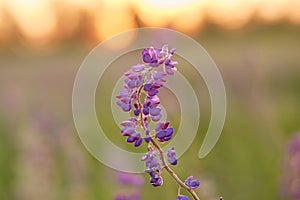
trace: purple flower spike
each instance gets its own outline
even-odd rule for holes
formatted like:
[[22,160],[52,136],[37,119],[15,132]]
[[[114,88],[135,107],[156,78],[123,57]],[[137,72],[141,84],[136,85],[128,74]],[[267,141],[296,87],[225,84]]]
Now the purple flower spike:
[[176,200],[189,200],[189,198],[188,197],[183,195],[180,195],[176,197]]
[[196,189],[198,186],[199,188],[200,182],[199,180],[193,180],[193,176],[188,177],[185,181],[185,184],[189,187],[193,189]]
[[177,164],[176,153],[174,149],[174,147],[172,148],[170,148],[167,153],[168,161],[171,165],[176,165]]
[[[162,109],[160,106],[160,100],[158,96],[159,91],[165,84],[169,75],[173,75],[176,70],[177,62],[172,60],[172,58],[175,52],[175,49],[168,50],[168,46],[166,44],[161,48],[157,48],[151,47],[143,49],[142,54],[142,59],[143,63],[132,66],[130,70],[123,75],[125,75],[123,88],[117,97],[117,105],[124,111],[130,113],[131,118],[121,123],[122,127],[121,132],[122,136],[125,136],[128,143],[132,143],[136,148],[142,145],[143,140],[147,143],[148,151],[140,160],[144,162],[146,168],[145,172],[149,174],[150,178],[149,182],[155,187],[161,186],[163,182],[162,174],[165,168],[168,172],[172,173],[166,165],[166,160],[172,165],[176,165],[178,162],[176,155],[175,148],[171,148],[165,153],[158,142],[163,143],[172,139],[174,132],[174,128],[169,126],[171,122],[161,122],[162,114]],[[194,195],[191,190],[200,186],[200,180],[193,180],[193,176],[191,176],[186,179],[184,183],[188,187],[181,187]],[[117,200],[136,200],[140,199],[140,195],[133,195],[127,194],[124,196],[119,196]],[[189,198],[179,193],[175,200],[189,200]],[[181,184],[181,182],[175,178],[178,183]],[[152,128],[154,124],[156,128]]]

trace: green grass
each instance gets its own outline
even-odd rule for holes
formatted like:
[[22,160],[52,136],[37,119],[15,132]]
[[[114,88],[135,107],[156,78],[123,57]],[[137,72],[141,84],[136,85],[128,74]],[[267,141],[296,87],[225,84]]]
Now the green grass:
[[[205,182],[210,180],[212,198],[203,198],[210,200],[220,195],[229,200],[251,200],[255,199],[276,200],[282,199],[279,192],[285,143],[293,133],[300,130],[299,123],[300,103],[300,61],[299,57],[300,47],[300,28],[281,25],[266,27],[250,27],[237,31],[223,31],[210,27],[200,34],[196,38],[206,49],[215,61],[222,73],[226,88],[228,100],[228,112],[223,134],[212,152],[205,158],[200,161],[197,157],[200,145],[209,124],[210,112],[210,102],[205,85],[200,77],[194,74],[192,69],[186,69],[183,73],[191,79],[194,88],[201,92],[197,94],[201,111],[201,121],[197,137],[190,148],[179,160],[179,166],[174,167],[180,177],[184,178],[191,174],[200,177],[204,188],[199,189],[200,194],[205,195]],[[56,199],[110,199],[115,191],[119,189],[112,177],[113,171],[101,164],[85,150],[75,132],[73,125],[71,110],[71,96],[72,86],[76,72],[87,51],[80,46],[72,45],[73,52],[67,47],[49,54],[26,55],[22,56],[7,52],[0,54],[3,64],[0,69],[1,90],[6,91],[0,94],[1,99],[11,97],[9,91],[22,97],[11,114],[6,108],[4,101],[0,101],[0,108],[4,110],[0,118],[0,199],[17,199],[19,191],[35,179],[26,177],[27,182],[22,181],[22,172],[16,170],[21,168],[18,155],[22,155],[30,161],[31,157],[18,147],[28,144],[23,141],[24,137],[19,137],[22,132],[22,128],[30,128],[33,124],[27,123],[38,119],[32,117],[40,109],[45,111],[48,118],[59,122],[53,125],[47,126],[38,135],[48,131],[48,136],[53,144],[45,146],[53,154],[51,158],[54,164],[48,167],[53,176],[49,176],[49,180],[44,180],[49,192],[54,193]],[[177,187],[173,180],[165,173],[165,184],[160,188],[154,188],[146,183],[142,190],[144,200],[151,199],[175,199]],[[99,84],[96,96],[97,103],[96,108],[109,112],[109,99],[101,97],[111,93],[111,82],[116,81],[111,74],[105,82],[110,84]],[[107,137],[127,150],[133,150],[120,135],[115,123],[111,121],[111,116],[107,115],[106,121],[101,122],[105,130],[113,133]],[[30,193],[25,193],[24,199],[32,199]],[[178,120],[178,116],[170,116],[174,121]],[[146,174],[145,181],[149,181]],[[31,141],[34,146],[36,141]],[[34,189],[38,192],[39,188]]]

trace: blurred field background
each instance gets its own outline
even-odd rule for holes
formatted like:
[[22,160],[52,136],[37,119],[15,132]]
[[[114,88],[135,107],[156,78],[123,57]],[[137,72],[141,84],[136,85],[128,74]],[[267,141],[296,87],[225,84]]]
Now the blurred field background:
[[[180,158],[179,163],[175,168],[181,178],[192,174],[200,178],[202,185],[198,191],[203,200],[213,200],[222,195],[225,200],[270,200],[291,199],[283,188],[284,164],[287,140],[300,129],[299,117],[300,106],[300,0],[205,0],[201,1],[185,0],[140,0],[110,0],[0,0],[0,200],[53,200],[60,199],[81,200],[112,199],[117,191],[129,191],[115,181],[115,172],[100,163],[87,152],[80,141],[73,123],[71,105],[72,86],[79,66],[90,50],[100,42],[121,31],[139,27],[153,26],[170,28],[187,34],[199,42],[208,52],[216,63],[223,77],[227,92],[228,104],[227,118],[222,136],[212,152],[204,160],[199,160],[197,155],[210,119],[209,98],[204,84],[193,73],[187,72],[195,89],[202,91],[198,95],[201,108],[201,121],[197,138],[187,152]],[[142,199],[175,199],[177,188],[175,183],[165,174],[165,184],[159,188],[152,188],[145,174],[145,184],[141,189]],[[109,137],[115,142],[123,141],[116,126],[110,122],[104,122],[112,132]],[[294,189],[300,191],[299,178],[294,185]],[[130,44],[129,40],[117,48]]]

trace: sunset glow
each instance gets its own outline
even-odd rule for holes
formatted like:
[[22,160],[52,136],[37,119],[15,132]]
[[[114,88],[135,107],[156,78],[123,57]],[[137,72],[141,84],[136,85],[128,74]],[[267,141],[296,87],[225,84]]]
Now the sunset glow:
[[[52,38],[63,38],[64,34],[71,35],[78,27],[82,13],[90,17],[89,20],[94,20],[90,24],[91,32],[95,32],[100,41],[104,40],[117,33],[138,27],[137,18],[140,23],[139,26],[146,26],[169,27],[188,34],[198,33],[204,26],[208,22],[216,24],[224,28],[231,29],[235,29],[240,28],[255,19],[267,23],[273,23],[281,20],[285,20],[295,24],[300,24],[300,1],[296,0],[254,0],[250,1],[242,0],[159,0],[103,0],[101,1],[93,0],[0,0],[0,30],[7,26],[7,21],[3,18],[9,15],[23,37],[30,41],[43,40],[47,41]],[[59,32],[62,35],[55,35]]]
[[6,5],[8,10],[13,17],[16,21],[17,25],[20,29],[24,36],[30,39],[41,39],[48,38],[52,34],[56,27],[56,16],[52,7],[51,6],[50,1],[34,0],[9,0],[11,1],[6,1]]

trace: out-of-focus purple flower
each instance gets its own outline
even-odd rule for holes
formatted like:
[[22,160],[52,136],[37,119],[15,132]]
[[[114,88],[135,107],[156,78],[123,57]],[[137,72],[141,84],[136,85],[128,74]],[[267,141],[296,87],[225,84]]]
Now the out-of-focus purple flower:
[[144,181],[143,180],[142,176],[138,175],[136,175],[125,173],[119,173],[118,172],[117,177],[118,182],[124,185],[129,185],[136,186],[138,187],[142,185]]
[[200,182],[199,180],[193,180],[193,176],[189,176],[185,181],[185,184],[189,187],[193,189],[196,189],[198,186],[199,188]]
[[121,194],[117,194],[114,198],[114,200],[140,200],[141,198],[141,197],[140,193],[136,192],[137,193],[128,194],[130,195]]
[[169,149],[167,153],[168,161],[171,165],[176,165],[177,164],[176,153],[174,147],[173,147]]
[[158,141],[162,142],[169,141],[171,139],[174,132],[174,129],[171,127],[167,127],[169,126],[169,122],[161,122],[157,123],[155,130],[156,134],[156,139],[157,137]]
[[128,200],[128,199],[125,195],[121,194],[117,195],[114,197],[114,200]]
[[282,193],[285,198],[296,200],[300,200],[300,147],[300,132],[292,137],[288,143],[287,148],[287,152],[284,165],[284,170],[282,179]]
[[188,200],[190,199],[186,196],[182,195],[178,195],[176,198],[176,200]]
[[134,193],[128,196],[128,200],[140,200],[141,198],[141,194],[139,193]]
[[143,184],[143,176],[139,175],[126,173],[118,172],[115,177],[116,177],[117,183],[122,184],[117,188],[123,188],[119,191],[116,192],[118,193],[114,196],[114,200],[140,200],[141,198],[141,187]]

